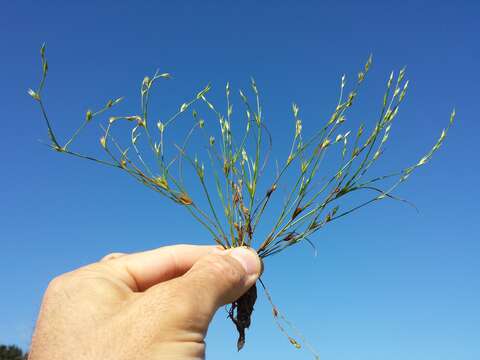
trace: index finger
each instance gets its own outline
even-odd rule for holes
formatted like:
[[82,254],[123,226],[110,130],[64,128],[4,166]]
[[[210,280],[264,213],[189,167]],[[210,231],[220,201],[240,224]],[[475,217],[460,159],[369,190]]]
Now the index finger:
[[121,281],[125,283],[132,291],[143,291],[159,283],[170,280],[184,274],[191,268],[196,261],[218,248],[217,246],[197,245],[174,245],[163,247],[148,251],[126,255],[111,259],[106,261],[105,264],[112,267],[118,275]]

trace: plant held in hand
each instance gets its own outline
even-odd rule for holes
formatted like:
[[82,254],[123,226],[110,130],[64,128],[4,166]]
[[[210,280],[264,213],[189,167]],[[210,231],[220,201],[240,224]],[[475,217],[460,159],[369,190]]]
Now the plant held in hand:
[[[74,149],[75,141],[85,128],[102,115],[121,102],[123,98],[111,99],[98,111],[88,110],[82,123],[69,139],[61,140],[55,132],[44,107],[43,92],[48,70],[44,45],[41,49],[42,76],[39,88],[27,92],[39,105],[47,127],[50,147],[57,152],[85,159],[116,168],[128,174],[144,185],[186,209],[209,233],[217,244],[225,248],[247,246],[255,248],[262,260],[304,241],[312,245],[311,236],[328,224],[365,206],[387,198],[405,201],[393,195],[393,191],[417,169],[427,163],[442,144],[455,116],[455,110],[451,114],[449,123],[431,149],[414,164],[391,174],[370,177],[369,170],[382,156],[393,124],[409,87],[403,69],[389,76],[379,114],[370,131],[362,125],[354,132],[345,130],[346,115],[356,101],[358,92],[372,64],[371,56],[355,80],[352,90],[347,91],[345,75],[341,78],[339,98],[329,118],[309,137],[304,136],[299,106],[292,104],[292,142],[285,160],[276,162],[276,169],[270,169],[268,162],[272,140],[266,127],[257,84],[251,79],[252,103],[241,89],[239,94],[243,109],[234,121],[230,84],[225,87],[226,111],[222,112],[208,97],[211,86],[207,85],[188,101],[180,105],[175,113],[164,121],[154,121],[149,111],[151,89],[159,81],[169,79],[171,74],[157,72],[151,77],[145,77],[141,84],[140,95],[141,105],[139,110],[129,114],[111,116],[102,127],[102,133],[98,143],[105,157],[86,154]],[[239,350],[244,346],[246,329],[250,324],[257,293],[255,286],[230,306],[229,315],[239,333],[237,346]],[[180,144],[169,144],[167,140],[179,119],[191,114],[193,123]],[[291,325],[273,304],[267,290],[266,294],[273,307],[273,314],[278,327],[287,334],[281,322]],[[124,122],[131,126],[126,141],[118,138],[114,130]],[[269,219],[275,219],[267,232],[261,234],[259,226],[267,211]],[[366,192],[370,197],[352,205],[347,195]],[[285,200],[276,204],[273,199],[281,186],[287,188]],[[334,170],[327,174],[321,166],[327,157],[333,158]],[[190,149],[197,144],[206,155],[203,159]],[[291,343],[299,349],[300,343],[287,335]],[[197,134],[201,138],[193,143],[192,138]],[[200,116],[200,107],[207,115]],[[242,131],[233,130],[241,125]]]

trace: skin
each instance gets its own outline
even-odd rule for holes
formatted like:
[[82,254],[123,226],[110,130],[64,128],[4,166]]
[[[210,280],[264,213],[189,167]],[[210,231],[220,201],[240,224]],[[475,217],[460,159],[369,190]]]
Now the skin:
[[108,255],[98,262],[59,276],[50,283],[45,293],[32,342],[29,360],[100,360],[169,359],[196,360],[205,358],[205,338],[210,321],[218,308],[237,299],[253,285],[261,273],[261,261],[254,250],[246,248],[224,250],[210,246],[176,245],[145,252],[125,255],[118,253]]

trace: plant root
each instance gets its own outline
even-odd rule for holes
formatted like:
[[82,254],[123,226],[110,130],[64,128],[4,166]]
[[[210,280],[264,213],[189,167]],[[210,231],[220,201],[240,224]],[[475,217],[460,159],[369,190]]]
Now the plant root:
[[238,299],[231,304],[231,307],[228,312],[230,318],[235,325],[237,329],[239,336],[237,342],[237,348],[239,352],[242,349],[245,343],[245,330],[250,327],[251,322],[251,318],[254,308],[255,303],[257,298],[257,288],[255,283],[247,292]]

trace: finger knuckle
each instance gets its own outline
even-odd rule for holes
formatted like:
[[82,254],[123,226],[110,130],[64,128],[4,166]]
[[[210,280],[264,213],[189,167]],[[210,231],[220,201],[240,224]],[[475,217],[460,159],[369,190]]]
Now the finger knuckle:
[[212,277],[212,281],[225,281],[229,283],[236,284],[240,283],[244,279],[245,272],[240,264],[234,259],[229,256],[216,255],[211,257],[208,261],[209,271]]
[[107,261],[115,259],[125,255],[124,253],[117,252],[113,252],[104,256],[101,260],[102,261]]
[[61,293],[64,291],[69,281],[68,276],[64,274],[63,274],[53,278],[48,284],[46,294],[51,295]]

